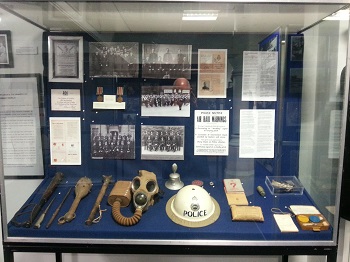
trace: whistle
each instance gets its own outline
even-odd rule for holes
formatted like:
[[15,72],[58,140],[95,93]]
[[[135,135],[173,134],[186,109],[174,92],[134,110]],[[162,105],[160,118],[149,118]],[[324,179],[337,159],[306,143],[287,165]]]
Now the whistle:
[[86,177],[81,177],[83,178],[80,178],[75,187],[75,194],[76,196],[68,212],[63,216],[58,219],[58,224],[62,225],[63,224],[67,222],[71,222],[76,216],[75,212],[81,200],[82,199],[90,192],[92,185],[92,180]]
[[258,193],[263,197],[265,197],[266,194],[262,186],[258,186],[257,189]]

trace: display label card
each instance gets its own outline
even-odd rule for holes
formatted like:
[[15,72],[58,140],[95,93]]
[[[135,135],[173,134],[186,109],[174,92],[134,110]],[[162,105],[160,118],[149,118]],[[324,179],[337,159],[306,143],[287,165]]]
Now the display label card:
[[294,215],[307,214],[320,214],[319,210],[314,206],[306,205],[291,205],[290,208]]
[[81,165],[81,126],[79,117],[50,117],[50,149],[51,165]]
[[194,135],[195,139],[194,148],[194,155],[228,155],[229,149],[229,110],[195,110],[195,115],[194,122],[195,128]]
[[52,89],[51,92],[51,110],[54,111],[80,111],[81,109],[80,96],[80,90],[78,89]]
[[275,114],[275,110],[269,109],[244,109],[240,111],[240,127],[239,150],[239,158],[274,158],[274,142]]
[[279,228],[282,233],[286,233],[299,232],[299,231],[292,219],[290,215],[291,214],[273,214],[274,218]]
[[278,62],[278,51],[243,51],[243,66],[242,89],[242,101],[277,101],[277,84]]

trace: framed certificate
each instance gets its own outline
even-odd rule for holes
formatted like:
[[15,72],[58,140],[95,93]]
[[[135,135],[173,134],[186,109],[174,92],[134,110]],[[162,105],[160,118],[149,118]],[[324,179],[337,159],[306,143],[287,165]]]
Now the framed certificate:
[[49,36],[48,48],[49,54],[49,82],[70,82],[83,83],[83,37],[65,36]]
[[3,31],[0,31],[0,68],[12,68],[14,67],[12,50],[11,41],[11,32],[7,30]]

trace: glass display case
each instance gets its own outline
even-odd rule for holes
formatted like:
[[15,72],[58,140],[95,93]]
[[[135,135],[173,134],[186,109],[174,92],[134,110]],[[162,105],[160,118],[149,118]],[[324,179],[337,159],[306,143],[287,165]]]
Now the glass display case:
[[53,250],[59,252],[132,252],[149,253],[250,254],[253,246],[260,254],[326,254],[334,258],[337,248],[340,194],[349,80],[347,67],[349,42],[349,6],[345,0],[329,1],[179,1],[0,1],[0,100],[2,165],[1,188],[1,206],[4,248],[9,258],[14,250]]

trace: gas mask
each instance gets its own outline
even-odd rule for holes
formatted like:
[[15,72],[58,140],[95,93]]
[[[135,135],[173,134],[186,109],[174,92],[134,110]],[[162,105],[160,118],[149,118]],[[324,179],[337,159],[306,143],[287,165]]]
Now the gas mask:
[[145,211],[151,206],[154,204],[154,197],[159,191],[158,183],[157,182],[156,175],[152,172],[151,172],[144,170],[140,170],[139,172],[139,176],[136,176],[133,180],[131,186],[131,188],[133,196],[133,203],[136,209],[139,208]]
[[[155,203],[155,199],[159,194],[159,189],[155,173],[144,170],[140,170],[139,175],[134,178],[132,182],[128,181],[118,181],[115,185],[110,194],[108,198],[108,202],[112,207],[112,215],[117,223],[126,226],[130,226],[134,225],[138,223],[142,216],[142,212],[147,210],[151,206]],[[124,207],[128,206],[131,201],[131,196],[132,198],[135,209],[134,215],[131,217],[124,217],[120,211],[120,207]]]

